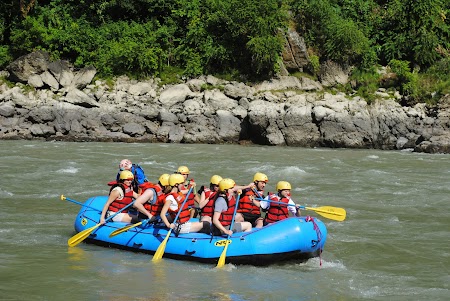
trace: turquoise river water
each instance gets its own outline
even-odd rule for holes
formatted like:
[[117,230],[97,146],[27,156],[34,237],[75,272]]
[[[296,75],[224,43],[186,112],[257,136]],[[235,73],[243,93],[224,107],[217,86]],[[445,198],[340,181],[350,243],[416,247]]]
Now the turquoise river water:
[[[29,141],[0,141],[0,222],[0,300],[319,300],[450,300],[450,155],[370,150],[324,149],[228,145],[85,143]],[[82,203],[90,196],[108,194],[107,182],[114,179],[121,158],[128,158],[142,166],[150,180],[156,181],[160,174],[174,172],[179,165],[188,165],[197,184],[207,184],[211,175],[216,173],[242,184],[250,183],[254,173],[259,171],[269,175],[268,191],[274,191],[277,180],[288,180],[293,186],[292,196],[296,203],[312,207],[326,205],[345,208],[348,216],[344,222],[328,220],[310,211],[302,213],[321,218],[327,224],[328,236],[320,266],[318,257],[304,263],[290,262],[263,267],[226,265],[222,270],[211,265],[166,259],[157,264],[151,262],[151,255],[108,248],[82,243],[70,249],[66,241],[75,234],[73,223],[80,206],[60,199],[61,193]]]

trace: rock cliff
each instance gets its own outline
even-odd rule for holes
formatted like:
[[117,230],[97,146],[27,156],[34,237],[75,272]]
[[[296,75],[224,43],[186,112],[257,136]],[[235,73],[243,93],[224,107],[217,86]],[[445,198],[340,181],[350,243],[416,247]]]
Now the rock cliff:
[[438,153],[450,153],[450,95],[444,96],[437,105],[432,107],[422,104],[411,107],[403,107],[396,100],[394,96],[386,93],[379,93],[379,99],[369,105],[363,99],[339,93],[335,94],[324,92],[321,83],[309,79],[285,76],[253,85],[224,81],[212,76],[205,76],[174,85],[160,85],[157,78],[139,82],[120,76],[111,86],[100,80],[90,83],[95,75],[95,68],[89,67],[75,71],[66,61],[49,62],[45,54],[34,54],[33,61],[18,63],[2,75],[20,81],[11,87],[0,80],[0,139],[37,139],[83,141],[168,142],[191,143],[250,143],[307,147],[336,147],[355,148],[408,149],[420,152]]

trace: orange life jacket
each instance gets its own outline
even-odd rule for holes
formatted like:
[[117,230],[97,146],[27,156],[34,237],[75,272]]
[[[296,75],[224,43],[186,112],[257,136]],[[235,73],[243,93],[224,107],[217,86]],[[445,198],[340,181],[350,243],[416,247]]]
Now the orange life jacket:
[[237,212],[242,213],[248,213],[256,215],[261,215],[259,207],[253,204],[252,200],[251,200],[250,196],[256,196],[256,194],[250,189],[246,189],[245,191],[244,189],[244,194],[240,199],[238,207]]
[[213,217],[214,209],[214,198],[217,192],[215,191],[210,190],[209,188],[205,188],[204,191],[206,200],[207,199],[209,199],[207,203],[201,210],[201,215],[204,216],[210,216],[211,218]]
[[267,212],[265,217],[265,221],[268,223],[273,223],[288,218],[289,216],[287,205],[289,203],[289,199],[284,197],[282,199],[279,195],[271,194],[268,199],[274,202],[280,202],[285,204],[270,203],[270,206]]
[[177,210],[173,210],[169,209],[169,214],[174,220],[177,214],[181,209],[181,211],[178,218],[177,223],[182,224],[186,222],[190,219],[190,212],[188,202],[187,200],[182,208],[180,208],[185,199],[186,196],[181,193],[177,193],[171,192],[166,197],[170,195],[174,197],[178,204],[178,208]]
[[[115,212],[116,212],[120,210],[131,203],[133,199],[133,191],[134,193],[132,186],[127,186],[122,183],[119,182],[112,185],[110,192],[116,187],[120,186],[124,193],[124,197],[120,200],[117,199],[112,202],[109,207],[108,210]],[[122,211],[122,213],[126,213],[129,211],[126,209]]]
[[219,218],[220,223],[225,227],[231,225],[232,219],[233,221],[234,209],[236,204],[236,200],[234,196],[234,195],[229,196],[228,194],[225,199],[227,202],[228,209],[227,210],[222,212]]
[[159,216],[163,206],[164,206],[164,201],[166,196],[163,192],[162,187],[158,184],[154,184],[150,182],[144,182],[144,183],[139,186],[144,190],[142,191],[144,191],[148,189],[153,189],[154,193],[155,196],[153,200],[149,200],[143,205],[146,210],[150,212],[153,216]]

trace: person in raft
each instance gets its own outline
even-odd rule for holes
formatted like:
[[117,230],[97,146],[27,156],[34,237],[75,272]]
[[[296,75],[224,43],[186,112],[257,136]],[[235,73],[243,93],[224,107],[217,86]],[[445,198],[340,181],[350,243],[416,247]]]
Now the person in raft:
[[164,192],[165,187],[169,186],[169,174],[164,174],[160,176],[157,185],[150,182],[146,182],[141,185],[142,191],[141,195],[135,200],[134,206],[139,212],[139,219],[148,219],[148,222],[155,222],[159,216],[165,200],[166,196]]
[[283,181],[279,181],[276,186],[278,193],[276,194],[269,194],[264,200],[260,201],[260,205],[262,209],[266,211],[266,215],[264,221],[264,225],[270,224],[275,222],[280,221],[289,217],[289,212],[296,216],[300,216],[300,211],[299,206],[294,203],[290,196],[291,186],[290,182]]
[[[114,214],[129,204],[138,197],[137,193],[133,191],[132,184],[134,177],[131,171],[125,170],[120,173],[118,182],[111,187],[108,199],[103,208],[100,219],[100,223],[103,224],[105,223],[105,217],[110,216]],[[112,220],[117,222],[136,223],[139,221],[137,215],[130,215],[127,208],[121,212],[115,216],[114,216]]]
[[246,188],[253,188],[255,183],[251,183],[247,186],[236,186],[235,181],[229,178],[224,178],[219,183],[219,190],[216,196],[214,207],[213,222],[213,235],[231,235],[235,232],[248,232],[252,230],[252,226],[250,222],[235,222],[233,225],[233,229],[230,228],[234,215],[234,211],[236,204],[236,198],[239,191]]
[[134,177],[132,185],[134,191],[138,193],[140,193],[139,188],[139,186],[148,181],[147,177],[145,175],[144,171],[141,166],[137,164],[133,164],[129,159],[124,159],[120,161],[119,166],[119,171],[117,175],[116,180],[119,181],[120,172],[125,170],[130,171],[133,175]]
[[[188,196],[183,193],[185,178],[180,174],[172,174],[169,178],[169,185],[166,190],[167,192],[170,188],[170,192],[166,195],[160,216],[165,225],[170,229],[174,229],[176,234],[183,233],[199,232],[210,233],[210,224],[207,222],[190,222],[190,209],[187,202],[183,202]],[[180,211],[177,221],[173,222],[176,216],[179,211]],[[170,222],[166,215],[168,213],[169,213],[171,220]]]
[[[181,175],[183,176],[185,180],[184,179],[183,187],[181,192],[185,194],[188,192],[188,188],[186,188],[190,185],[195,187],[196,183],[195,183],[194,179],[188,179],[190,172],[189,168],[186,166],[179,166],[176,173]],[[195,216],[196,211],[195,208],[196,208],[195,203],[199,203],[200,199],[196,190],[194,189],[192,194],[189,194],[187,204],[188,202],[188,207],[190,208],[191,218]]]
[[209,188],[202,186],[200,190],[200,198],[199,205],[200,211],[201,221],[206,221],[212,224],[212,219],[214,211],[214,205],[215,197],[219,189],[219,183],[222,179],[222,177],[218,175],[213,175],[210,180]]
[[263,173],[257,172],[254,176],[253,180],[255,184],[254,190],[249,188],[244,190],[240,199],[235,220],[239,222],[247,221],[251,223],[253,227],[258,228],[263,228],[263,218],[261,217],[260,202],[255,197],[264,198],[264,189],[268,181],[267,175]]

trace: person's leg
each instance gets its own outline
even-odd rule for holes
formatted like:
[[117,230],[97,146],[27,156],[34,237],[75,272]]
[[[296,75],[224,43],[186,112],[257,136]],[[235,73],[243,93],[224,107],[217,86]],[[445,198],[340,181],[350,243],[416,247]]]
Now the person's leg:
[[236,213],[235,220],[235,222],[243,222],[245,221],[243,215],[240,213]]

